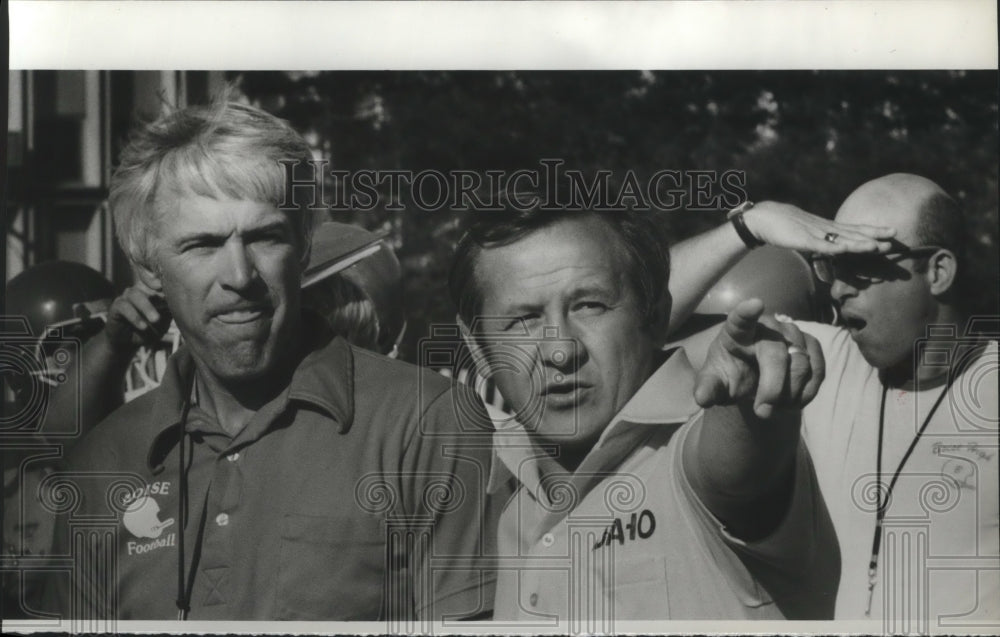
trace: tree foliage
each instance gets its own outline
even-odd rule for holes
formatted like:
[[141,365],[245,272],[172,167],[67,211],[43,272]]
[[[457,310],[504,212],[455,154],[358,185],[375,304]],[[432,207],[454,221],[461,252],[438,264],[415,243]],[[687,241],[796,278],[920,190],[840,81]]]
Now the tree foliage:
[[[750,198],[789,201],[823,216],[832,216],[847,194],[866,180],[892,172],[913,172],[932,178],[959,199],[969,216],[971,273],[982,282],[978,310],[997,313],[998,263],[997,254],[998,84],[995,72],[858,71],[846,72],[274,72],[241,74],[240,88],[252,100],[283,117],[309,136],[336,168],[348,170],[497,170],[538,169],[541,158],[560,158],[567,167],[584,171],[611,170],[616,184],[630,171],[647,176],[658,170],[744,170]],[[407,307],[412,327],[408,353],[431,322],[450,322],[454,312],[445,292],[446,271],[457,232],[456,214],[415,210],[387,211],[385,198],[372,212],[337,214],[390,235],[407,272]],[[681,210],[662,214],[665,231],[672,240],[680,239],[720,223],[722,214]]]

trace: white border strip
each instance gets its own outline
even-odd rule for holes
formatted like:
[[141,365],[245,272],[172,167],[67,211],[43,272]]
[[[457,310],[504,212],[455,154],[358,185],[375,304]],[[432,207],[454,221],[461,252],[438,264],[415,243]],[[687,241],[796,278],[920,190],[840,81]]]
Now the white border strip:
[[997,5],[991,0],[904,0],[640,2],[387,2],[43,1],[13,0],[8,3],[10,18],[10,66],[14,69],[403,69],[875,69],[997,69]]
[[[745,634],[770,635],[777,634],[817,635],[842,634],[877,635],[885,633],[885,624],[880,620],[829,622],[747,620],[743,621],[615,621],[616,634],[653,634],[678,635],[703,634]],[[118,633],[141,634],[168,632],[194,634],[285,634],[308,635],[338,634],[371,635],[385,634],[393,625],[387,622],[310,622],[306,621],[266,622],[234,621],[118,621],[112,625]],[[450,622],[446,625],[435,623],[428,634],[439,635],[467,634],[551,635],[568,634],[574,627],[564,623],[542,629],[528,625],[499,622]],[[18,632],[29,633],[67,629],[68,626],[53,627],[52,621],[23,620],[10,627]],[[959,627],[964,634],[988,634],[996,625],[988,625],[977,631],[975,627]]]

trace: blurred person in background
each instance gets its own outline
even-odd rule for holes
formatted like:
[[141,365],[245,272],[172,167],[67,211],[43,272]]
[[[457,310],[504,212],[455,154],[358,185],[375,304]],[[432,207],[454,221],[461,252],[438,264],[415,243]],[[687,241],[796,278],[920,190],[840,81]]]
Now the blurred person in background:
[[[30,267],[13,278],[6,284],[4,313],[9,317],[24,317],[32,336],[38,343],[35,354],[39,368],[29,376],[15,374],[8,377],[13,394],[6,397],[16,403],[25,399],[40,381],[48,387],[49,407],[46,422],[32,424],[56,432],[75,432],[77,414],[83,409],[84,420],[95,420],[85,417],[88,409],[101,409],[104,402],[110,400],[116,406],[121,403],[120,389],[117,398],[104,381],[84,385],[80,394],[68,391],[65,404],[59,404],[59,387],[67,382],[72,385],[78,382],[89,383],[91,376],[86,373],[57,383],[56,378],[65,372],[71,371],[84,360],[95,360],[95,355],[83,356],[73,362],[61,355],[57,361],[52,355],[52,348],[61,338],[72,339],[97,352],[100,348],[97,339],[91,338],[101,332],[116,293],[113,284],[97,271],[83,264],[64,261],[52,261]],[[85,399],[81,404],[75,399],[79,396]]]
[[355,345],[396,358],[406,329],[403,299],[402,268],[391,247],[378,235],[351,224],[329,221],[315,227],[310,261],[303,278],[303,305],[322,314],[334,331]]
[[[53,384],[41,428],[46,433],[74,431],[81,435],[130,398],[131,383],[126,384],[126,374],[141,348],[158,349],[170,326],[170,317],[161,296],[138,282],[118,295],[110,282],[97,272],[81,264],[65,262],[33,266],[10,281],[8,285],[8,313],[20,313],[15,308],[26,306],[30,317],[34,307],[47,308],[60,316],[31,318],[32,322],[47,325],[79,326],[67,335],[82,335],[79,361],[68,367],[65,382]],[[101,310],[67,323],[67,318],[58,318],[69,311],[68,303],[58,299],[73,299],[81,296],[100,296]],[[80,277],[83,271],[89,271],[88,277]]]

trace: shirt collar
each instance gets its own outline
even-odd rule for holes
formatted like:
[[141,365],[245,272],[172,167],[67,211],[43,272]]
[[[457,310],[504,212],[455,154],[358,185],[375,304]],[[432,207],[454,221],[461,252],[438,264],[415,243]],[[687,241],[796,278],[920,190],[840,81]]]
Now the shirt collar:
[[304,314],[304,330],[313,336],[309,354],[304,358],[295,371],[290,386],[289,399],[308,403],[322,410],[338,422],[340,433],[345,433],[350,429],[354,414],[354,355],[352,347],[344,338],[334,335],[325,320],[317,314],[307,311]]
[[[326,413],[337,423],[340,433],[347,433],[353,421],[354,409],[354,355],[350,344],[344,338],[334,335],[321,316],[307,310],[303,312],[302,332],[309,335],[309,351],[293,373],[288,392],[277,398],[306,403]],[[194,361],[187,347],[183,347],[169,359],[162,383],[158,389],[149,420],[154,433],[148,453],[148,466],[155,472],[178,440],[185,401],[191,394],[195,367]]]
[[633,396],[612,420],[610,425],[603,432],[594,448],[599,448],[610,438],[618,434],[622,429],[634,424],[664,425],[684,423],[700,409],[694,398],[696,374],[683,348],[678,347],[665,353],[668,357]]
[[[645,431],[644,425],[679,425],[687,421],[701,409],[694,400],[695,372],[682,346],[666,352],[668,356],[612,420],[580,467],[594,467],[594,462],[608,446],[609,441],[630,433],[637,436]],[[561,471],[561,467],[550,457],[545,448],[537,443],[520,423],[512,420],[498,427],[494,434],[494,453],[487,490],[492,493],[514,478],[532,493],[544,495],[544,489],[540,488],[542,479],[550,473]],[[601,464],[605,464],[623,458],[606,458]],[[614,444],[614,448],[625,448]]]
[[193,392],[194,360],[186,346],[182,346],[168,361],[162,381],[155,391],[155,397],[148,421],[152,429],[153,435],[147,454],[147,465],[154,475],[162,471],[164,459],[169,451],[178,441],[181,421],[185,403]]

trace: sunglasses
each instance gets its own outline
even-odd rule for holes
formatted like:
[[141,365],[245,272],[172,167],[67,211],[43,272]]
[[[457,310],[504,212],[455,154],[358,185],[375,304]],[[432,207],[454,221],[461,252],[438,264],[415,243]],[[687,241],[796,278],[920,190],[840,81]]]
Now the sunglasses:
[[899,273],[896,264],[903,259],[931,254],[943,248],[937,246],[921,246],[882,254],[870,253],[854,253],[834,255],[813,255],[810,259],[813,271],[821,283],[832,284],[835,280],[848,281],[860,281],[866,283],[878,283],[891,278],[898,278]]

